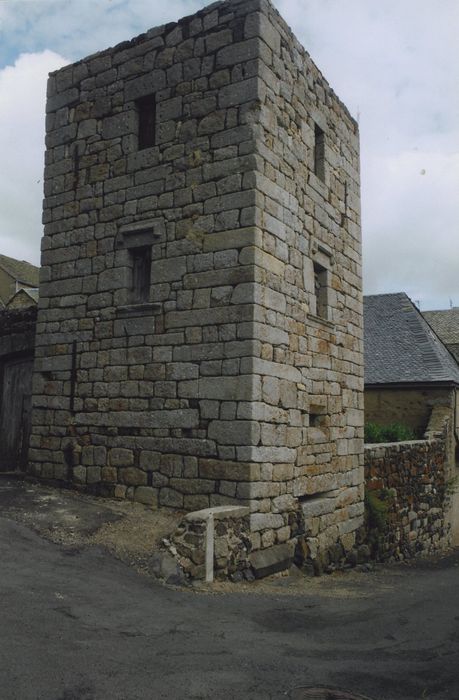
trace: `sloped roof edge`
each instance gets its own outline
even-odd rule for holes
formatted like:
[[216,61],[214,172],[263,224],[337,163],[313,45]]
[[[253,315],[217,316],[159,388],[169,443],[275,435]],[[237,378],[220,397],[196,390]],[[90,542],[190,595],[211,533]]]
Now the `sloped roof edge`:
[[364,296],[364,315],[365,385],[373,385],[427,383],[452,383],[459,386],[459,365],[430,326],[421,313],[404,292],[390,294]]

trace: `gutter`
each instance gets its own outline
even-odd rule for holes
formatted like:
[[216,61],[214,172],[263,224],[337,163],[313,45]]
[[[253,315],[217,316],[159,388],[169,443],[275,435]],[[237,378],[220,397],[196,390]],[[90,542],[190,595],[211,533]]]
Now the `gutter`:
[[459,383],[452,380],[441,380],[443,381],[427,382],[396,382],[364,383],[364,390],[371,389],[424,389],[447,388],[452,388],[459,389]]

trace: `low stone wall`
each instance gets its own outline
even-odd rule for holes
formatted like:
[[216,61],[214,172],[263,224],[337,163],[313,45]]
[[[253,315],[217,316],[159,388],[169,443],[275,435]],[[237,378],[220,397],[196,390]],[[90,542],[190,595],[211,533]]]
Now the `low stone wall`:
[[260,550],[253,551],[251,537],[250,508],[230,505],[204,509],[187,514],[169,539],[163,541],[168,551],[174,558],[187,579],[206,579],[206,552],[213,564],[212,569],[213,577],[220,580],[229,579],[235,582],[263,577],[289,568],[292,564],[294,552],[294,543],[282,543]]
[[365,446],[366,516],[366,540],[372,551],[372,557],[378,560],[400,560],[422,554],[430,554],[446,548],[450,542],[448,515],[450,500],[448,489],[450,467],[448,459],[448,445],[450,424],[449,413],[446,408],[438,407],[433,411],[424,440]]
[[[189,513],[183,519],[169,540],[165,541],[168,550],[175,557],[185,574],[192,579],[204,579],[206,574],[206,548],[209,536],[212,541],[211,550],[213,554],[213,574],[216,579],[224,579],[229,578],[235,581],[254,578],[249,561],[249,555],[251,550],[249,508],[234,506],[222,506],[214,508],[209,508]],[[209,518],[211,524],[208,528]]]

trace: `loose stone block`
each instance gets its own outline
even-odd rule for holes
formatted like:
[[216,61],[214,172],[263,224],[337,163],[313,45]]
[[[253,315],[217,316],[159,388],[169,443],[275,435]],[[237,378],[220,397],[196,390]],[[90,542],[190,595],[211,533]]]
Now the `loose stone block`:
[[293,547],[286,543],[269,547],[269,548],[256,551],[251,553],[250,558],[250,562],[256,579],[273,574],[286,569],[290,568],[293,560]]

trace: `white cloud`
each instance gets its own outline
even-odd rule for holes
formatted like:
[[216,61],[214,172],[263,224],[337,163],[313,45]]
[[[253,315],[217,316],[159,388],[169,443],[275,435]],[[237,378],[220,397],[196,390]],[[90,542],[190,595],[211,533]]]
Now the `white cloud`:
[[66,56],[73,61],[80,59],[91,53],[107,48],[141,33],[152,27],[176,20],[185,15],[192,14],[203,7],[204,3],[199,0],[170,0],[166,3],[159,3],[153,0],[72,0],[64,2],[60,0],[23,0],[6,4],[6,11],[0,26],[0,47],[3,43],[3,52],[7,53],[9,47],[18,45],[27,50],[40,50],[47,48]]
[[366,293],[405,291],[428,306],[447,306],[450,297],[459,305],[459,206],[457,194],[459,190],[459,91],[457,87],[459,4],[456,0],[445,0],[440,3],[430,0],[387,0],[383,3],[354,0],[280,0],[279,7],[334,89],[360,123],[362,167],[361,171],[364,254],[364,284]]
[[459,217],[459,201],[457,196],[459,181],[459,153],[448,155],[432,152],[405,151],[395,156],[370,158],[367,164],[364,192],[369,194],[364,201],[369,201],[363,211],[363,224],[367,235],[364,239],[364,276],[366,293],[375,293],[405,291],[414,299],[420,300],[424,309],[433,306],[447,306],[451,297],[459,306],[459,238],[457,234]]
[[[352,114],[359,117],[361,134],[363,223],[366,292],[404,290],[418,297],[436,299],[430,303],[446,305],[450,295],[459,303],[456,232],[458,217],[459,92],[457,87],[459,3],[455,0],[300,0],[274,0],[277,7]],[[0,175],[0,247],[19,257],[33,241],[34,259],[38,258],[41,206],[42,180],[45,73],[65,63],[62,55],[73,61],[141,33],[149,28],[193,13],[205,5],[205,0],[169,0],[166,4],[148,0],[31,0],[0,2],[0,59],[15,65],[0,71],[0,147],[4,166]],[[19,52],[33,52],[14,61]]]
[[41,218],[43,184],[44,138],[46,86],[48,72],[63,65],[68,61],[53,52],[47,51],[37,54],[25,54],[20,56],[13,66],[9,66],[0,71],[0,148],[2,155],[2,167],[0,173],[0,249],[2,253],[37,263],[39,259],[40,240],[42,235]]

